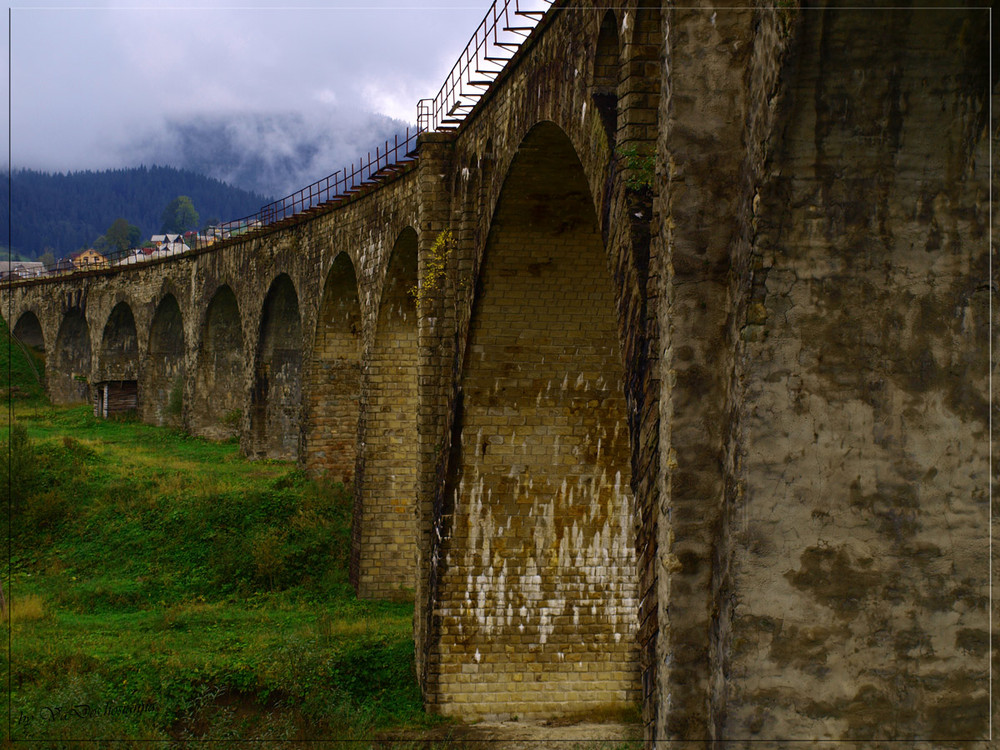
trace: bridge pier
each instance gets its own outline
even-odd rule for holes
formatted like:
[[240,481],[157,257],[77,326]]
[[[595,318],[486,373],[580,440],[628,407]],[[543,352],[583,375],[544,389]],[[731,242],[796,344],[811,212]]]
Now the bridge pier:
[[984,738],[989,728],[989,481],[989,385],[988,172],[990,79],[986,15],[977,9],[681,8],[630,1],[609,11],[567,3],[547,16],[458,130],[422,135],[418,160],[340,202],[179,258],[10,285],[1,292],[20,336],[45,350],[48,392],[55,403],[88,401],[113,383],[133,383],[145,420],[169,421],[174,379],[184,377],[183,421],[191,432],[216,439],[238,435],[248,455],[287,458],[356,483],[350,578],[361,596],[415,599],[416,669],[428,709],[466,717],[559,716],[620,710],[641,701],[647,740],[703,747],[807,739],[865,743],[922,738],[953,745]]

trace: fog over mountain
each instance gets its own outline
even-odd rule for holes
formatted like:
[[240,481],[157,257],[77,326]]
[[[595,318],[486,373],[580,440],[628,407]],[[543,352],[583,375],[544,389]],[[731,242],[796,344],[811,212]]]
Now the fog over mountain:
[[366,112],[345,112],[325,109],[304,112],[204,114],[178,118],[167,118],[162,128],[133,140],[122,147],[120,159],[124,165],[157,163],[195,171],[247,190],[278,197],[289,194],[350,164],[398,134],[405,133],[407,123],[383,115]]

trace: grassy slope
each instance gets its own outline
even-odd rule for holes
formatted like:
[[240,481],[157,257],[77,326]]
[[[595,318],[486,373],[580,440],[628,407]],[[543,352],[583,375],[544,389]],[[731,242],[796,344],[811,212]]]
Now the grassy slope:
[[[9,590],[6,564],[2,570],[12,605],[10,636],[14,738],[33,738],[74,748],[83,739],[130,738],[124,746],[156,747],[143,740],[230,739],[362,738],[381,726],[427,725],[413,673],[412,605],[356,601],[345,577],[351,499],[343,487],[312,482],[288,464],[244,461],[234,443],[216,444],[136,423],[96,421],[86,407],[54,408],[35,398],[15,397],[14,411],[29,433],[32,454],[18,480],[25,491],[15,493]],[[124,707],[145,707],[140,715],[118,715]]]
[[0,382],[3,386],[2,394],[5,396],[13,391],[16,400],[33,402],[43,398],[43,389],[37,378],[44,375],[44,363],[40,358],[32,356],[31,362],[23,350],[13,341],[9,334],[9,329],[5,320],[0,317]]

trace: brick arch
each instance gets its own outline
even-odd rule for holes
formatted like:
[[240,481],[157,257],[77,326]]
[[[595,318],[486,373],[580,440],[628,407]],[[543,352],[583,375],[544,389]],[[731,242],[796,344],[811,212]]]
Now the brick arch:
[[72,308],[63,315],[56,338],[48,380],[49,396],[53,403],[67,404],[89,401],[89,389],[88,382],[91,375],[92,361],[92,351],[90,333],[86,318],[79,308]]
[[179,304],[174,294],[167,292],[160,301],[155,310],[150,328],[147,356],[146,381],[143,390],[143,417],[146,422],[159,425],[179,425],[181,421],[181,406],[180,394],[183,388],[185,341],[183,320]]
[[249,454],[257,457],[287,460],[298,459],[300,435],[302,382],[301,375],[303,338],[298,294],[290,276],[283,273],[275,278],[263,303],[250,400],[250,417]]
[[239,430],[244,378],[244,348],[243,323],[236,295],[228,284],[221,284],[215,291],[208,305],[201,329],[193,382],[192,406],[187,413],[189,428],[194,434],[213,439],[225,439],[235,436]]
[[400,232],[392,249],[383,283],[374,338],[364,370],[362,443],[364,448],[359,474],[352,548],[352,575],[360,597],[411,598],[415,580],[416,550],[415,505],[417,466],[417,398],[418,333],[416,303],[411,291],[417,284],[417,232],[408,226]]
[[[493,138],[498,143],[492,163],[492,180],[482,205],[482,211],[485,216],[493,217],[496,213],[503,187],[517,157],[522,153],[521,147],[533,132],[542,127],[555,127],[570,144],[585,175],[588,192],[602,231],[606,231],[612,220],[609,212],[612,208],[608,183],[614,175],[611,166],[612,158],[599,116],[588,95],[579,105],[587,104],[586,119],[581,122],[579,108],[575,109],[575,113],[558,111],[552,106],[538,107],[534,117],[516,123],[517,127],[505,139]],[[580,87],[584,91],[590,87]]]
[[614,149],[618,124],[618,88],[621,71],[621,59],[617,17],[614,11],[610,9],[604,14],[595,44],[594,65],[591,78],[591,100],[599,113],[610,151]]
[[318,314],[312,354],[305,374],[303,407],[305,412],[304,461],[308,470],[315,472],[327,472],[330,477],[349,482],[355,473],[361,381],[362,319],[355,266],[347,252],[341,252],[334,259],[324,285]]
[[106,417],[115,414],[134,410],[138,407],[140,399],[138,385],[140,366],[137,328],[132,308],[128,301],[122,300],[113,307],[104,326],[98,357],[97,375],[93,394],[95,401],[95,414]]
[[[639,697],[632,494],[630,488],[630,449],[613,287],[586,174],[567,135],[553,123],[541,123],[525,137],[507,175],[487,238],[465,356],[446,486],[444,516],[450,519],[439,554],[442,563],[434,609],[438,640],[431,658],[439,710],[470,718],[512,714],[541,717],[633,704]],[[532,672],[533,664],[546,664],[545,672]],[[471,696],[464,678],[478,686]]]

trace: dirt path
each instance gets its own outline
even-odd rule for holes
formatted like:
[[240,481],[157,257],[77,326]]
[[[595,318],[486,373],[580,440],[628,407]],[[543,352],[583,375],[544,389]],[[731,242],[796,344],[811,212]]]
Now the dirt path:
[[387,735],[381,738],[379,747],[404,749],[410,747],[431,750],[640,750],[642,746],[642,727],[635,724],[609,723],[578,723],[563,725],[519,721],[515,722],[485,723],[442,727],[414,736]]

